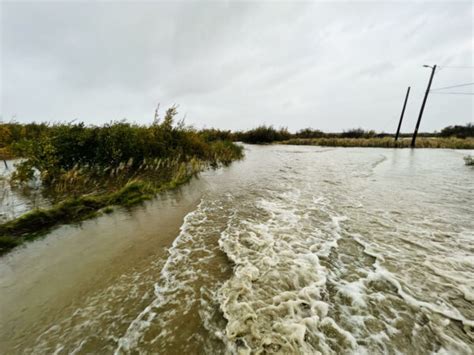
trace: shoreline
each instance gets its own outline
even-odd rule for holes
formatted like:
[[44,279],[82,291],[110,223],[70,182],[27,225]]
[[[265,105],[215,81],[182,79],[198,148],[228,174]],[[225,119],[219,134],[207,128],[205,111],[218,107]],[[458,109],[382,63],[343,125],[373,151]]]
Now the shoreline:
[[218,168],[227,164],[219,164],[214,166],[208,162],[191,162],[190,166],[180,165],[176,172],[171,171],[172,175],[169,180],[157,182],[138,177],[129,181],[116,190],[101,193],[85,194],[69,198],[45,208],[35,208],[12,219],[0,225],[0,257],[23,244],[42,237],[59,226],[66,225],[76,225],[87,220],[111,213],[118,208],[131,208],[153,199],[165,192],[172,191],[185,184],[205,170]]

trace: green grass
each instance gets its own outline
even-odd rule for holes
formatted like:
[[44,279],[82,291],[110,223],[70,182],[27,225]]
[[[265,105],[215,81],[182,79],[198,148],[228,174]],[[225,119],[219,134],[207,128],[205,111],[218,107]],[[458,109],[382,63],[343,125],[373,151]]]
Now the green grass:
[[21,241],[17,238],[10,236],[0,236],[0,254],[8,251],[12,249],[21,244]]

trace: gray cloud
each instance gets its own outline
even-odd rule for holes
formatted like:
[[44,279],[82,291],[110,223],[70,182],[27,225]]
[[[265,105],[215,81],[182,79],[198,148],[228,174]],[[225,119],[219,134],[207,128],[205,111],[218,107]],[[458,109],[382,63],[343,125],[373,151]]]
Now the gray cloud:
[[396,69],[395,65],[390,62],[386,61],[385,62],[375,63],[361,70],[359,73],[355,74],[356,77],[361,75],[363,76],[365,75],[371,77],[371,78],[383,75],[390,71]]
[[[473,65],[472,2],[295,2],[204,2],[1,2],[2,53],[1,99],[0,112],[6,121],[15,114],[18,121],[79,119],[89,123],[101,123],[125,117],[136,122],[150,122],[157,101],[165,107],[176,102],[189,123],[199,126],[244,129],[264,123],[288,127],[293,130],[309,126],[331,131],[360,126],[380,130],[394,130],[406,87],[412,85],[412,96],[409,102],[404,130],[412,131],[429,73],[421,64]],[[452,124],[472,121],[474,99],[470,96],[431,95],[421,130],[433,130]],[[473,71],[445,68],[436,75],[433,86],[438,87],[473,81]]]

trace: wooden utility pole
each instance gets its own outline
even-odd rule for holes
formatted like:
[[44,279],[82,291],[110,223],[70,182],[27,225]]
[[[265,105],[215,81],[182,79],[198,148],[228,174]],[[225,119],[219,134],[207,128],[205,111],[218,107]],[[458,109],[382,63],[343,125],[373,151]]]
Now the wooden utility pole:
[[432,82],[436,69],[437,66],[435,65],[432,67],[425,65],[423,66],[426,67],[430,67],[432,70],[431,74],[426,91],[425,92],[424,98],[422,104],[419,114],[416,126],[413,135],[411,143],[411,147],[413,148],[415,147],[416,139],[421,120],[425,106],[430,89]]
[[410,87],[408,87],[405,98],[401,114],[397,130],[395,138],[395,141],[397,141],[399,136],[400,131],[404,115],[410,91]]

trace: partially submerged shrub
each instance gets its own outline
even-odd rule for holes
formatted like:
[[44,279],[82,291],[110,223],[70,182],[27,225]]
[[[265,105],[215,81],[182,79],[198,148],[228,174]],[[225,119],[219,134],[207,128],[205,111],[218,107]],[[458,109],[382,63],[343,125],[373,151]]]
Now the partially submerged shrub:
[[25,159],[17,164],[15,172],[11,175],[11,182],[21,185],[26,184],[37,178],[41,182],[43,194],[54,204],[51,208],[33,210],[15,219],[0,225],[0,236],[7,235],[0,242],[0,251],[10,249],[24,241],[44,232],[61,223],[74,223],[96,215],[99,211],[109,214],[111,205],[132,206],[152,198],[162,189],[173,188],[185,182],[206,167],[224,165],[243,156],[243,148],[229,141],[223,140],[227,135],[217,131],[199,132],[192,128],[185,126],[183,121],[175,122],[177,107],[170,107],[162,119],[156,113],[154,123],[149,126],[130,124],[123,121],[110,123],[102,127],[71,124],[39,125],[37,130],[28,128],[28,132],[19,133],[17,124],[13,124],[14,132],[2,144],[7,144]]
[[213,163],[227,163],[242,156],[241,149],[229,142],[225,143],[217,138],[217,132],[208,131],[205,135],[187,126],[182,121],[175,123],[177,108],[172,106],[161,120],[157,115],[153,125],[147,126],[130,124],[123,121],[109,123],[102,127],[86,126],[82,123],[76,124],[59,124],[43,127],[36,139],[23,139],[17,142],[16,148],[26,160],[19,165],[13,179],[21,183],[32,179],[35,170],[39,172],[40,178],[45,186],[59,186],[82,185],[92,178],[100,182],[106,177],[128,181],[132,175],[142,171],[144,166],[149,166],[149,162],[155,159],[185,161],[197,159]]

